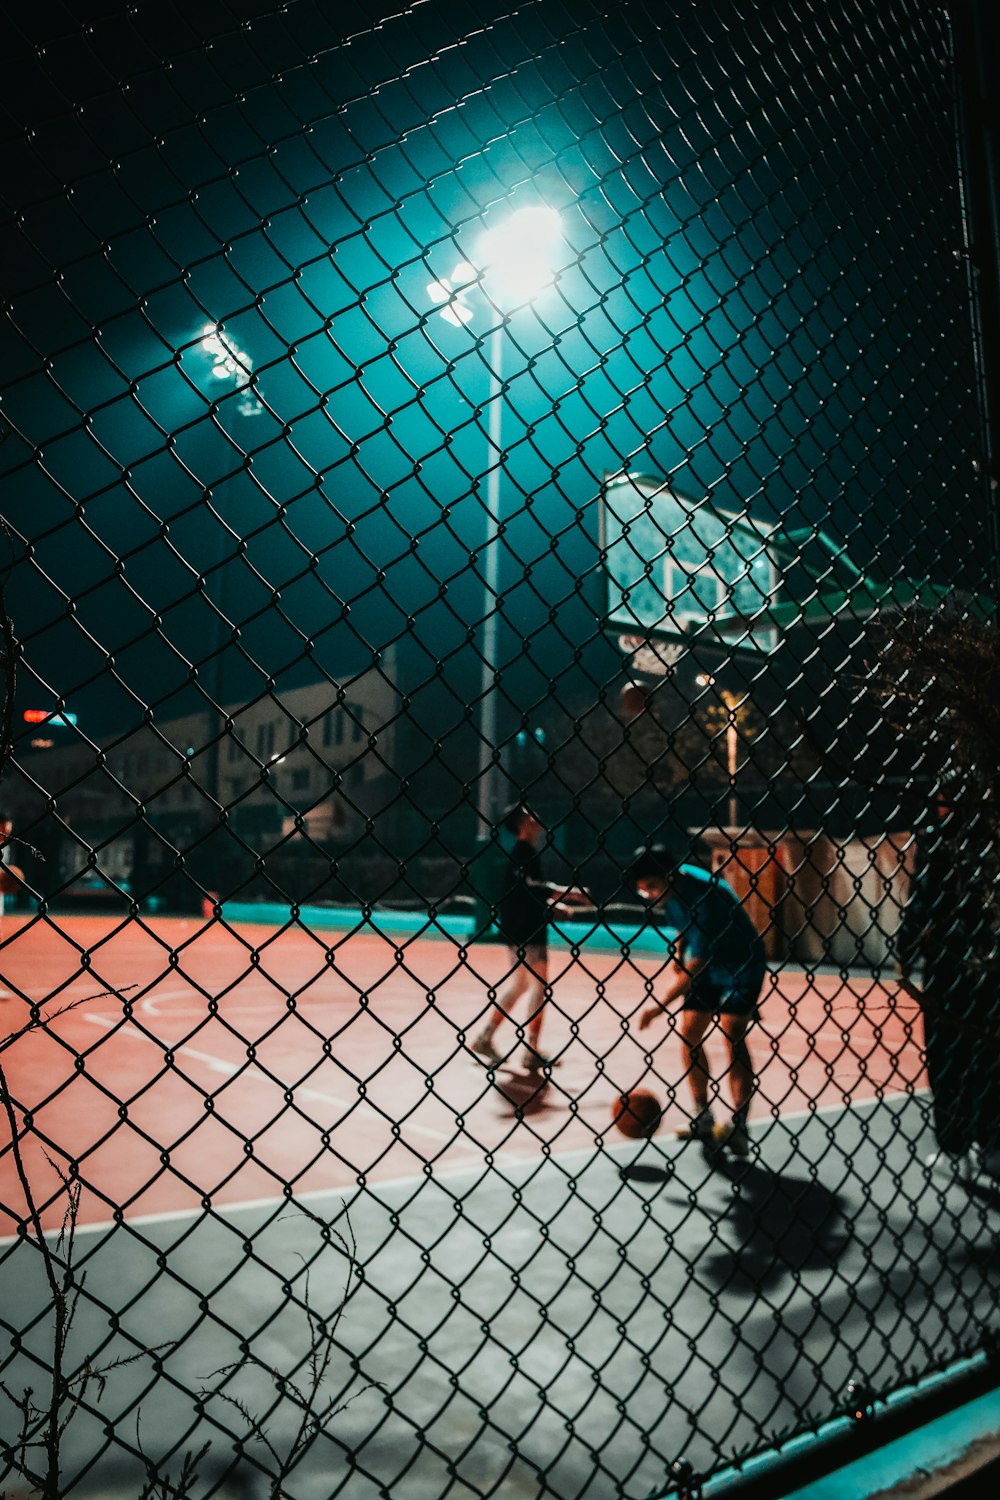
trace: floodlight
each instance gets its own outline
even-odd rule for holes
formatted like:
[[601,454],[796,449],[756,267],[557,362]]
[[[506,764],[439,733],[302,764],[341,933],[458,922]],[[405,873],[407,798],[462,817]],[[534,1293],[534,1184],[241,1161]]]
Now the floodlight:
[[531,301],[554,282],[557,273],[554,258],[562,236],[561,217],[556,210],[542,206],[519,209],[505,223],[487,231],[480,242],[480,257],[483,268],[483,279],[494,301],[501,305],[512,302],[520,306]]

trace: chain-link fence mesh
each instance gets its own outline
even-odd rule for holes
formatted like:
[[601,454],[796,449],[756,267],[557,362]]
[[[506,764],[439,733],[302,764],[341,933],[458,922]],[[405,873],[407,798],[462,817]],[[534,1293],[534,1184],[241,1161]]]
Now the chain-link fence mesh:
[[956,112],[960,102],[947,7],[906,0],[601,6],[593,0],[362,7],[207,3],[194,10],[106,2],[28,7],[8,22],[3,429],[7,709],[2,957],[2,1482],[8,1495],[631,1496],[678,1493],[835,1415],[862,1411],[995,1339],[995,634],[996,545]]

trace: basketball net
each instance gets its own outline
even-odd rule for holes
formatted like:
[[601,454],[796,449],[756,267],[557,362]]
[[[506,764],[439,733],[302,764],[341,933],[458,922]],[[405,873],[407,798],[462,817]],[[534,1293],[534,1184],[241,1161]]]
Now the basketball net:
[[657,641],[645,636],[630,634],[619,634],[618,639],[619,648],[629,659],[630,670],[654,676],[667,677],[688,649],[684,642]]

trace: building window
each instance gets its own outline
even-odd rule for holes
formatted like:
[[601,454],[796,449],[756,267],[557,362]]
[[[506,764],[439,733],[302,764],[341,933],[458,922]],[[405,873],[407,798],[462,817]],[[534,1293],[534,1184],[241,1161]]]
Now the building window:
[[271,721],[267,721],[257,726],[257,753],[260,760],[266,762],[273,756],[275,741],[275,724]]
[[324,747],[343,745],[345,732],[345,708],[338,706],[328,710],[324,715],[322,742]]
[[310,781],[310,771],[307,767],[293,771],[292,778],[292,786],[294,790],[305,790],[309,787]]

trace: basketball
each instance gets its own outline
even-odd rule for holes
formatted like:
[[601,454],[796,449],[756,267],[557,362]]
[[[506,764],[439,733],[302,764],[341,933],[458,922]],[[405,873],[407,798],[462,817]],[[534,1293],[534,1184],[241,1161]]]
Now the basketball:
[[620,692],[620,703],[623,716],[630,720],[640,717],[645,711],[647,704],[647,696],[645,690],[638,684],[631,682],[623,686]]
[[649,1138],[654,1134],[660,1121],[662,1110],[658,1098],[649,1090],[637,1089],[628,1094],[623,1094],[616,1104],[613,1115],[613,1123],[626,1136],[637,1139]]

